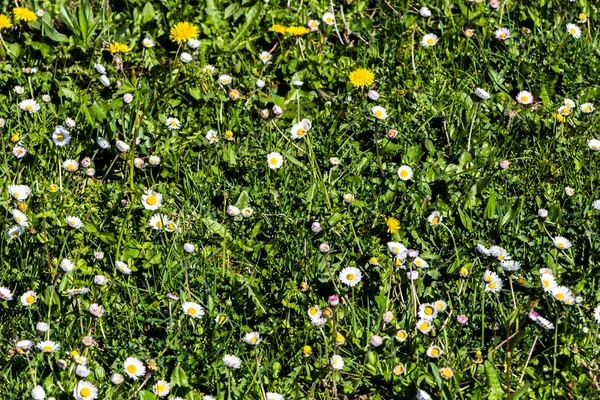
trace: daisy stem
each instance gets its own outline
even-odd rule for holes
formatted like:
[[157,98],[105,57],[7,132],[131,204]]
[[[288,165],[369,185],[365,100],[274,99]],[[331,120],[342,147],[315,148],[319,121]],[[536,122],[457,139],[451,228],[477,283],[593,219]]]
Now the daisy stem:
[[538,338],[538,335],[535,336],[535,337],[532,345],[527,359],[520,378],[519,382],[517,386],[521,386],[520,385],[524,377],[525,372],[532,355],[534,348]]
[[449,228],[449,227],[444,224],[445,223],[440,223],[449,233],[452,239],[455,252],[456,260],[456,262],[459,262],[459,256],[454,236],[452,232]]
[[8,48],[2,36],[1,31],[0,33],[0,40],[5,49],[7,53],[8,54],[12,56],[12,54]]
[[383,170],[380,156],[379,152],[378,139],[377,135],[378,125],[378,119],[376,119],[374,134],[374,139],[376,151],[376,155],[378,164],[382,178],[386,179],[385,178],[385,175]]
[[227,398],[230,399],[231,399],[231,390],[230,392],[231,384],[231,371],[232,370],[228,369],[228,379],[227,394]]
[[[556,316],[555,328],[554,337],[554,347],[553,368],[553,376],[554,378],[556,376],[557,354],[558,330],[559,324],[559,313],[557,313]],[[553,380],[553,386],[552,388],[554,393],[554,391],[556,382],[557,381]]]
[[484,307],[485,305],[485,294],[484,289],[485,291],[485,285],[483,285],[481,291],[481,345],[482,349],[484,348],[485,344],[484,337],[485,317]]
[[266,399],[266,393],[261,379],[260,378],[260,363],[258,353],[258,349],[256,345],[254,348],[255,352],[256,366],[256,378],[258,381],[261,389],[262,395],[263,398]]
[[480,103],[477,103],[476,106],[471,123],[471,124],[468,136],[467,151],[468,152],[470,151],[471,141],[471,137],[473,129],[479,106]]
[[[515,309],[517,308],[515,296],[513,288],[512,280],[512,276],[509,275],[508,279],[511,291],[512,298],[513,302],[513,308]],[[519,322],[517,318],[516,323],[516,328],[518,331],[518,324]]]

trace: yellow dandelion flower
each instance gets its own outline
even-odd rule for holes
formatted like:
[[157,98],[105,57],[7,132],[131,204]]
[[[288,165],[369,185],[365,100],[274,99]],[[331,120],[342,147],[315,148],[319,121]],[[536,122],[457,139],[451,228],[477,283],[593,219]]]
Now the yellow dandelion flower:
[[277,24],[275,25],[274,25],[268,30],[270,31],[282,34],[285,34],[287,30],[288,29],[284,26]]
[[310,30],[306,27],[299,27],[294,26],[286,28],[286,33],[290,33],[290,34],[298,36],[303,35],[310,32]]
[[37,19],[37,15],[32,11],[26,8],[18,7],[14,8],[13,9],[13,13],[15,22],[26,21],[24,22],[29,22],[36,21]]
[[370,71],[364,68],[360,68],[350,73],[349,77],[351,84],[355,87],[367,87],[371,85],[374,81],[374,74]]
[[130,51],[131,49],[128,45],[123,43],[116,42],[110,44],[109,47],[110,52],[115,53],[125,53]]
[[566,122],[566,118],[562,115],[557,113],[558,114],[553,114],[554,118],[555,118],[561,123],[562,123]]
[[386,221],[386,223],[388,227],[388,232],[392,234],[394,234],[398,232],[400,227],[400,222],[396,219],[392,217],[388,217]]
[[11,20],[10,17],[4,14],[0,14],[0,29],[7,29],[12,27],[13,25]]
[[186,42],[190,39],[195,38],[198,36],[199,31],[198,27],[188,22],[181,22],[176,24],[171,28],[170,33],[170,39],[175,42],[180,43]]

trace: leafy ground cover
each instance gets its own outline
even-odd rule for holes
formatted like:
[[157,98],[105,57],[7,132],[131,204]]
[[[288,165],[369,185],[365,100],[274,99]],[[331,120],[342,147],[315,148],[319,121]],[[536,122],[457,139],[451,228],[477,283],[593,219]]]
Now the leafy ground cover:
[[600,195],[597,162],[599,45],[596,3],[584,0],[496,1],[326,1],[318,0],[98,1],[5,3],[0,17],[1,149],[0,391],[2,399],[405,399],[518,399],[596,398],[600,392],[597,339],[600,319],[598,269]]

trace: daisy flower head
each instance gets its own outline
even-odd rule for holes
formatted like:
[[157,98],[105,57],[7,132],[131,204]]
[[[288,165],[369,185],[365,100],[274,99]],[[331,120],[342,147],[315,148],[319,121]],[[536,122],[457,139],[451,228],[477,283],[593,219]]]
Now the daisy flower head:
[[161,161],[160,157],[155,155],[151,155],[148,159],[148,163],[153,166],[155,166],[159,165]]
[[489,250],[491,256],[496,258],[500,261],[511,258],[508,252],[503,248],[499,246],[491,246]]
[[494,9],[497,9],[500,5],[500,1],[498,0],[492,0],[490,3],[490,7]]
[[235,89],[231,89],[228,93],[230,98],[234,100],[238,99],[240,97],[240,93],[239,90]]
[[266,400],[284,400],[284,398],[281,394],[272,392],[267,392],[266,395]]
[[486,270],[483,275],[483,278],[482,278],[485,283],[489,283],[496,279],[498,276],[496,273],[488,270]]
[[105,75],[101,75],[99,79],[102,85],[106,87],[109,87],[110,85],[110,79]]
[[243,209],[242,208],[241,213],[244,218],[248,218],[252,216],[253,214],[253,209],[249,207],[247,207]]
[[426,261],[420,257],[416,257],[413,261],[414,265],[420,268],[427,269],[430,267],[427,261]]
[[22,227],[17,225],[17,226],[10,227],[7,233],[8,237],[12,239],[18,238],[22,233],[23,232],[23,228]]
[[274,169],[279,169],[283,164],[283,157],[277,152],[272,152],[267,155],[267,160],[269,168]]
[[557,111],[561,116],[566,117],[570,115],[571,113],[571,108],[568,107],[568,106],[562,105],[564,106],[560,106]]
[[75,160],[71,159],[68,159],[63,162],[63,168],[70,172],[75,172],[77,171],[79,167],[79,163]]
[[575,194],[575,190],[573,188],[569,187],[565,187],[565,194],[569,197],[571,197]]
[[55,130],[52,136],[52,139],[56,146],[62,147],[66,146],[70,141],[71,136],[67,130],[64,126],[59,125],[55,127]]
[[142,196],[141,201],[143,205],[146,210],[157,210],[161,205],[163,197],[160,193],[149,190],[145,190],[145,194]]
[[354,195],[350,193],[347,193],[343,195],[343,201],[348,204],[354,203],[355,197]]
[[170,31],[170,39],[174,42],[179,44],[187,42],[189,40],[197,37],[199,31],[198,27],[188,22],[179,22],[172,27]]
[[438,36],[432,33],[431,33],[423,36],[421,43],[423,46],[427,47],[431,47],[435,45],[438,41]]
[[263,64],[267,64],[270,61],[271,57],[271,53],[267,51],[264,51],[260,53],[259,58],[263,63]]
[[556,236],[553,240],[554,245],[559,249],[564,250],[568,250],[571,246],[571,242],[567,239],[566,238],[561,236]]
[[238,207],[231,205],[227,207],[227,214],[234,217],[240,214],[241,212]]
[[475,33],[474,29],[467,29],[464,31],[464,35],[469,38],[473,37]]
[[32,11],[27,8],[17,7],[16,7],[12,10],[15,22],[19,22],[21,21],[28,22],[32,22],[37,20],[37,15]]
[[38,349],[46,353],[49,353],[57,351],[60,349],[60,344],[49,340],[47,341],[41,342],[37,344]]
[[393,369],[393,373],[397,376],[401,376],[400,375],[404,374],[405,370],[405,368],[403,365],[399,364],[400,365],[396,365]]
[[403,342],[407,340],[408,339],[408,335],[407,331],[404,330],[400,330],[396,332],[395,339],[399,342]]
[[439,211],[434,211],[433,213],[429,215],[427,219],[431,226],[436,226],[442,223],[443,219],[443,218]]
[[574,298],[572,293],[570,289],[564,286],[557,286],[559,285],[555,286],[551,293],[556,299],[562,302],[567,304],[571,304],[574,302]]
[[429,8],[424,6],[419,9],[419,13],[421,16],[426,18],[431,17],[432,14]]
[[28,225],[28,220],[26,214],[17,209],[13,209],[12,212],[13,219],[14,219],[16,223],[23,227],[27,227],[29,224]]
[[447,303],[445,301],[441,300],[438,300],[434,302],[434,305],[435,309],[439,312],[445,311],[447,307]]
[[0,299],[5,301],[9,301],[13,300],[13,294],[11,290],[6,287],[2,286],[0,286]]
[[595,109],[593,104],[591,103],[583,103],[582,105],[581,103],[580,109],[582,113],[587,114],[592,113],[594,110]]
[[496,276],[491,282],[486,283],[485,287],[485,291],[488,292],[497,293],[501,290],[503,285],[503,282],[500,278]]
[[121,152],[126,152],[130,150],[130,145],[129,145],[123,141],[119,140],[116,140],[116,145],[117,149]]
[[545,292],[551,293],[553,292],[554,288],[558,286],[554,276],[550,273],[545,273],[540,275],[540,278],[542,286],[543,287]]
[[339,355],[335,355],[331,357],[330,362],[331,367],[336,370],[343,370],[345,363],[344,364],[344,359]]
[[570,23],[566,25],[567,32],[568,32],[573,38],[578,39],[581,37],[581,29],[575,24]]
[[600,304],[598,304],[596,308],[594,310],[594,318],[596,321],[596,322],[600,324]]
[[432,322],[429,320],[425,319],[421,319],[416,323],[417,329],[422,332],[421,333],[425,334],[429,334],[433,327]]
[[388,138],[391,139],[395,139],[398,135],[398,131],[395,129],[389,129],[387,135]]
[[64,258],[63,260],[62,258],[60,265],[61,269],[65,272],[69,272],[73,270],[75,268],[75,264],[73,262],[66,258]]
[[33,99],[26,99],[28,100],[24,100],[19,103],[19,108],[20,108],[24,111],[31,113],[35,113],[40,110],[40,105]]
[[502,40],[506,40],[510,38],[511,38],[511,31],[507,28],[500,28],[495,31],[495,35],[496,39]]
[[303,120],[293,125],[290,131],[292,140],[293,139],[297,139],[295,140],[301,139],[306,136],[306,135],[311,128],[312,126],[311,122],[308,120]]
[[46,393],[42,386],[38,385],[36,385],[31,391],[30,393],[32,398],[35,400],[44,400],[46,397]]
[[124,366],[123,370],[128,376],[134,380],[136,380],[146,374],[146,368],[142,362],[138,358],[134,357],[128,357],[124,362]]
[[375,106],[371,108],[371,112],[373,116],[379,120],[383,120],[387,119],[387,112],[385,108],[380,106]]
[[202,306],[197,303],[193,302],[185,302],[181,304],[184,314],[185,314],[190,316],[194,318],[201,318],[204,314],[204,310]]
[[501,260],[500,264],[503,270],[509,272],[513,272],[521,269],[521,265],[519,262],[512,260]]
[[8,191],[14,199],[21,201],[23,201],[27,199],[31,193],[31,189],[28,186],[24,185],[9,185],[8,187]]
[[340,272],[339,277],[342,282],[346,285],[350,287],[354,287],[361,281],[362,277],[362,272],[358,268],[352,267],[346,267]]
[[398,176],[399,176],[401,180],[406,181],[410,180],[413,176],[413,172],[412,168],[406,165],[402,165],[398,170]]
[[98,318],[101,318],[103,315],[105,311],[104,307],[96,303],[92,303],[89,307],[89,310],[90,314]]
[[442,354],[443,352],[441,348],[435,345],[431,345],[427,350],[426,353],[428,357],[433,358],[439,358]]
[[155,46],[155,42],[151,39],[146,37],[142,40],[142,44],[144,47],[145,48],[152,48]]
[[389,311],[387,311],[382,315],[382,319],[385,323],[389,323],[393,320],[394,316],[393,312]]
[[73,395],[76,400],[93,400],[98,398],[98,390],[96,386],[90,382],[82,380],[78,382],[74,389]]
[[427,303],[423,303],[419,306],[419,310],[418,314],[421,319],[430,321],[436,318],[437,316],[437,309],[434,305]]
[[517,94],[516,98],[517,102],[524,105],[528,105],[533,103],[533,94],[528,91],[522,90]]
[[166,224],[165,229],[168,232],[174,232],[177,228],[178,226],[174,220],[168,220]]
[[396,242],[388,242],[387,245],[388,251],[402,259],[405,259],[407,254],[407,249],[402,243]]
[[27,151],[23,146],[17,145],[13,148],[13,153],[16,158],[19,159],[23,158],[26,155]]
[[597,210],[600,211],[600,200],[596,200],[592,202],[592,207]]
[[242,362],[240,358],[234,355],[232,355],[228,354],[224,356],[223,361],[225,365],[229,368],[234,369],[238,369],[242,366],[241,365]]
[[400,228],[400,222],[396,219],[392,217],[388,217],[386,220],[386,224],[388,228],[388,233],[394,234],[398,232]]
[[155,230],[163,230],[165,226],[168,222],[168,218],[167,216],[163,214],[157,213],[152,216],[149,221],[149,226]]
[[319,22],[315,20],[310,20],[307,25],[310,31],[313,32],[317,31],[319,27]]
[[181,126],[181,124],[178,118],[173,117],[169,117],[168,119],[167,117],[165,124],[169,130],[179,130]]
[[262,340],[260,337],[260,333],[255,331],[246,334],[243,339],[243,341],[250,345],[257,346]]
[[28,307],[34,304],[38,300],[38,296],[35,291],[28,291],[22,294],[20,298],[21,302],[24,306]]
[[335,17],[333,13],[329,12],[325,12],[322,17],[322,21],[326,23],[326,24],[330,26],[334,25],[335,21]]
[[219,139],[217,131],[211,129],[211,130],[208,131],[205,137],[209,142],[209,144],[214,144],[214,143],[219,141]]
[[162,397],[168,396],[168,395],[170,391],[170,383],[164,380],[158,380],[153,386],[153,391],[157,396]]
[[131,274],[131,270],[126,263],[118,260],[116,261],[115,262],[115,266],[117,269],[119,271],[124,274],[129,275]]
[[368,87],[372,85],[374,81],[374,74],[369,70],[364,68],[360,68],[353,71],[349,74],[349,79],[351,84],[355,87],[361,88]]
[[226,74],[223,74],[219,76],[218,81],[223,85],[228,85],[232,83],[232,78],[231,76]]
[[67,216],[66,219],[67,224],[72,228],[77,229],[78,229],[84,226],[80,218],[75,216]]
[[[543,219],[547,218],[548,214],[548,210],[543,208],[540,208],[538,211],[538,217],[542,218]],[[600,146],[600,141],[599,144]]]
[[307,312],[308,315],[311,319],[320,318],[322,314],[322,312],[319,308],[318,306],[313,306],[309,308]]
[[483,100],[487,100],[490,99],[491,95],[488,92],[481,88],[476,88],[474,92],[476,96]]
[[451,379],[454,375],[454,374],[453,370],[449,367],[443,367],[439,369],[440,376],[444,379],[448,380]]
[[383,343],[383,339],[381,336],[377,335],[373,335],[370,340],[370,344],[374,347],[378,347],[382,345]]
[[124,376],[118,373],[116,373],[111,376],[111,383],[113,383],[115,385],[119,385],[123,383],[124,381]]
[[16,342],[15,347],[18,353],[22,354],[27,352],[33,345],[33,342],[30,340],[21,340]]

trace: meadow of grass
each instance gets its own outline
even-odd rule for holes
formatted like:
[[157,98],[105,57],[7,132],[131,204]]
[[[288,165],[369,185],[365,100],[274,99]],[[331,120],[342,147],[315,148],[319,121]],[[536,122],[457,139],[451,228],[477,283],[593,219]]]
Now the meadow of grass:
[[0,45],[0,211],[0,399],[420,399],[582,399],[599,397],[600,284],[598,277],[600,198],[598,112],[600,57],[597,4],[588,0],[489,1],[443,0],[410,3],[405,0],[225,0],[33,1],[1,4]]

